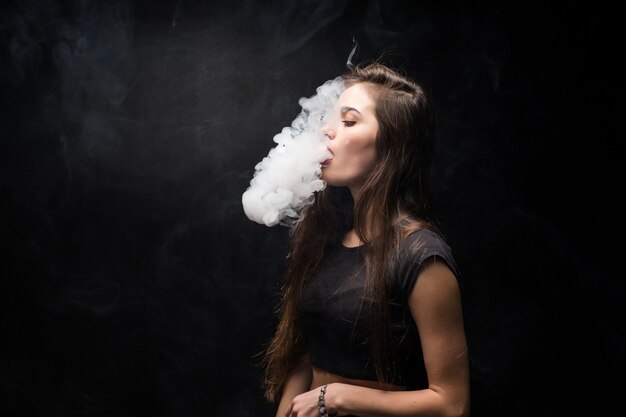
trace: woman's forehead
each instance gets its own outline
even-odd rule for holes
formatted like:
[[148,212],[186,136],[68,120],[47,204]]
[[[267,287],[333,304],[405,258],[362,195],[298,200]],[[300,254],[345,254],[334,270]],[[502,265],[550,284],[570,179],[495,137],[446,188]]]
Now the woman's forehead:
[[338,106],[343,112],[344,109],[355,109],[360,112],[361,112],[373,109],[375,103],[371,97],[366,87],[362,84],[354,84],[345,90],[340,96],[338,102]]

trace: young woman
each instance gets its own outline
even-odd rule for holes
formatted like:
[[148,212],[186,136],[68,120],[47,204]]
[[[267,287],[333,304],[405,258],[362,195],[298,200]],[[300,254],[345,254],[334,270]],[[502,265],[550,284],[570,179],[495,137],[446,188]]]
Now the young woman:
[[264,355],[266,397],[277,404],[277,417],[348,416],[468,416],[470,400],[468,358],[462,311],[460,275],[450,250],[434,222],[430,208],[429,175],[433,145],[434,111],[428,94],[419,85],[382,64],[375,63],[355,67],[342,77],[346,88],[338,99],[336,119],[341,122],[325,126],[324,133],[331,139],[329,149],[335,157],[323,163],[322,177],[329,187],[319,193],[293,229],[288,271],[282,291],[279,325]]

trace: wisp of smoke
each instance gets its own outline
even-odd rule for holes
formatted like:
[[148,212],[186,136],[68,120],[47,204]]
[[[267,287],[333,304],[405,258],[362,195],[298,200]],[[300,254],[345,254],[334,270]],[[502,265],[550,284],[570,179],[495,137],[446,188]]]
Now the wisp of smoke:
[[315,192],[323,190],[327,184],[321,179],[321,162],[333,157],[327,147],[329,139],[322,132],[323,126],[328,123],[333,114],[333,109],[344,87],[342,80],[338,77],[327,81],[316,89],[316,94],[308,98],[302,97],[298,103],[303,109],[289,127],[285,127],[273,139],[277,145],[255,167],[255,172],[248,188],[242,195],[242,201],[245,214],[251,220],[267,226],[281,225],[290,227],[296,224],[303,209],[313,203]]

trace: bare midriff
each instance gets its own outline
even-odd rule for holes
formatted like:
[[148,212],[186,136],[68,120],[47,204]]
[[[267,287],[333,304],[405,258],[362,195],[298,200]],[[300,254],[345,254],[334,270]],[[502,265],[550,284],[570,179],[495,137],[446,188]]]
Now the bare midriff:
[[312,367],[312,375],[311,390],[326,384],[335,383],[342,383],[361,386],[375,389],[397,391],[402,391],[406,390],[406,386],[390,385],[384,384],[377,381],[345,378],[345,377],[332,373],[320,368]]

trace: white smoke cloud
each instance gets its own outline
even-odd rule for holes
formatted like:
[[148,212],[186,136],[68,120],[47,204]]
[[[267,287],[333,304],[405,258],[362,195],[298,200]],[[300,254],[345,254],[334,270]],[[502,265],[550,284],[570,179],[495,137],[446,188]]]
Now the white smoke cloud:
[[321,162],[333,157],[327,148],[329,140],[322,132],[322,127],[328,122],[340,94],[345,88],[342,80],[338,77],[327,81],[316,89],[316,94],[308,98],[302,97],[298,103],[303,109],[289,127],[285,127],[273,139],[277,144],[255,167],[255,172],[248,188],[242,195],[242,201],[245,214],[252,221],[269,226],[280,224],[286,226],[293,226],[299,218],[302,209],[313,203],[315,192],[323,190],[327,184],[321,179]]

